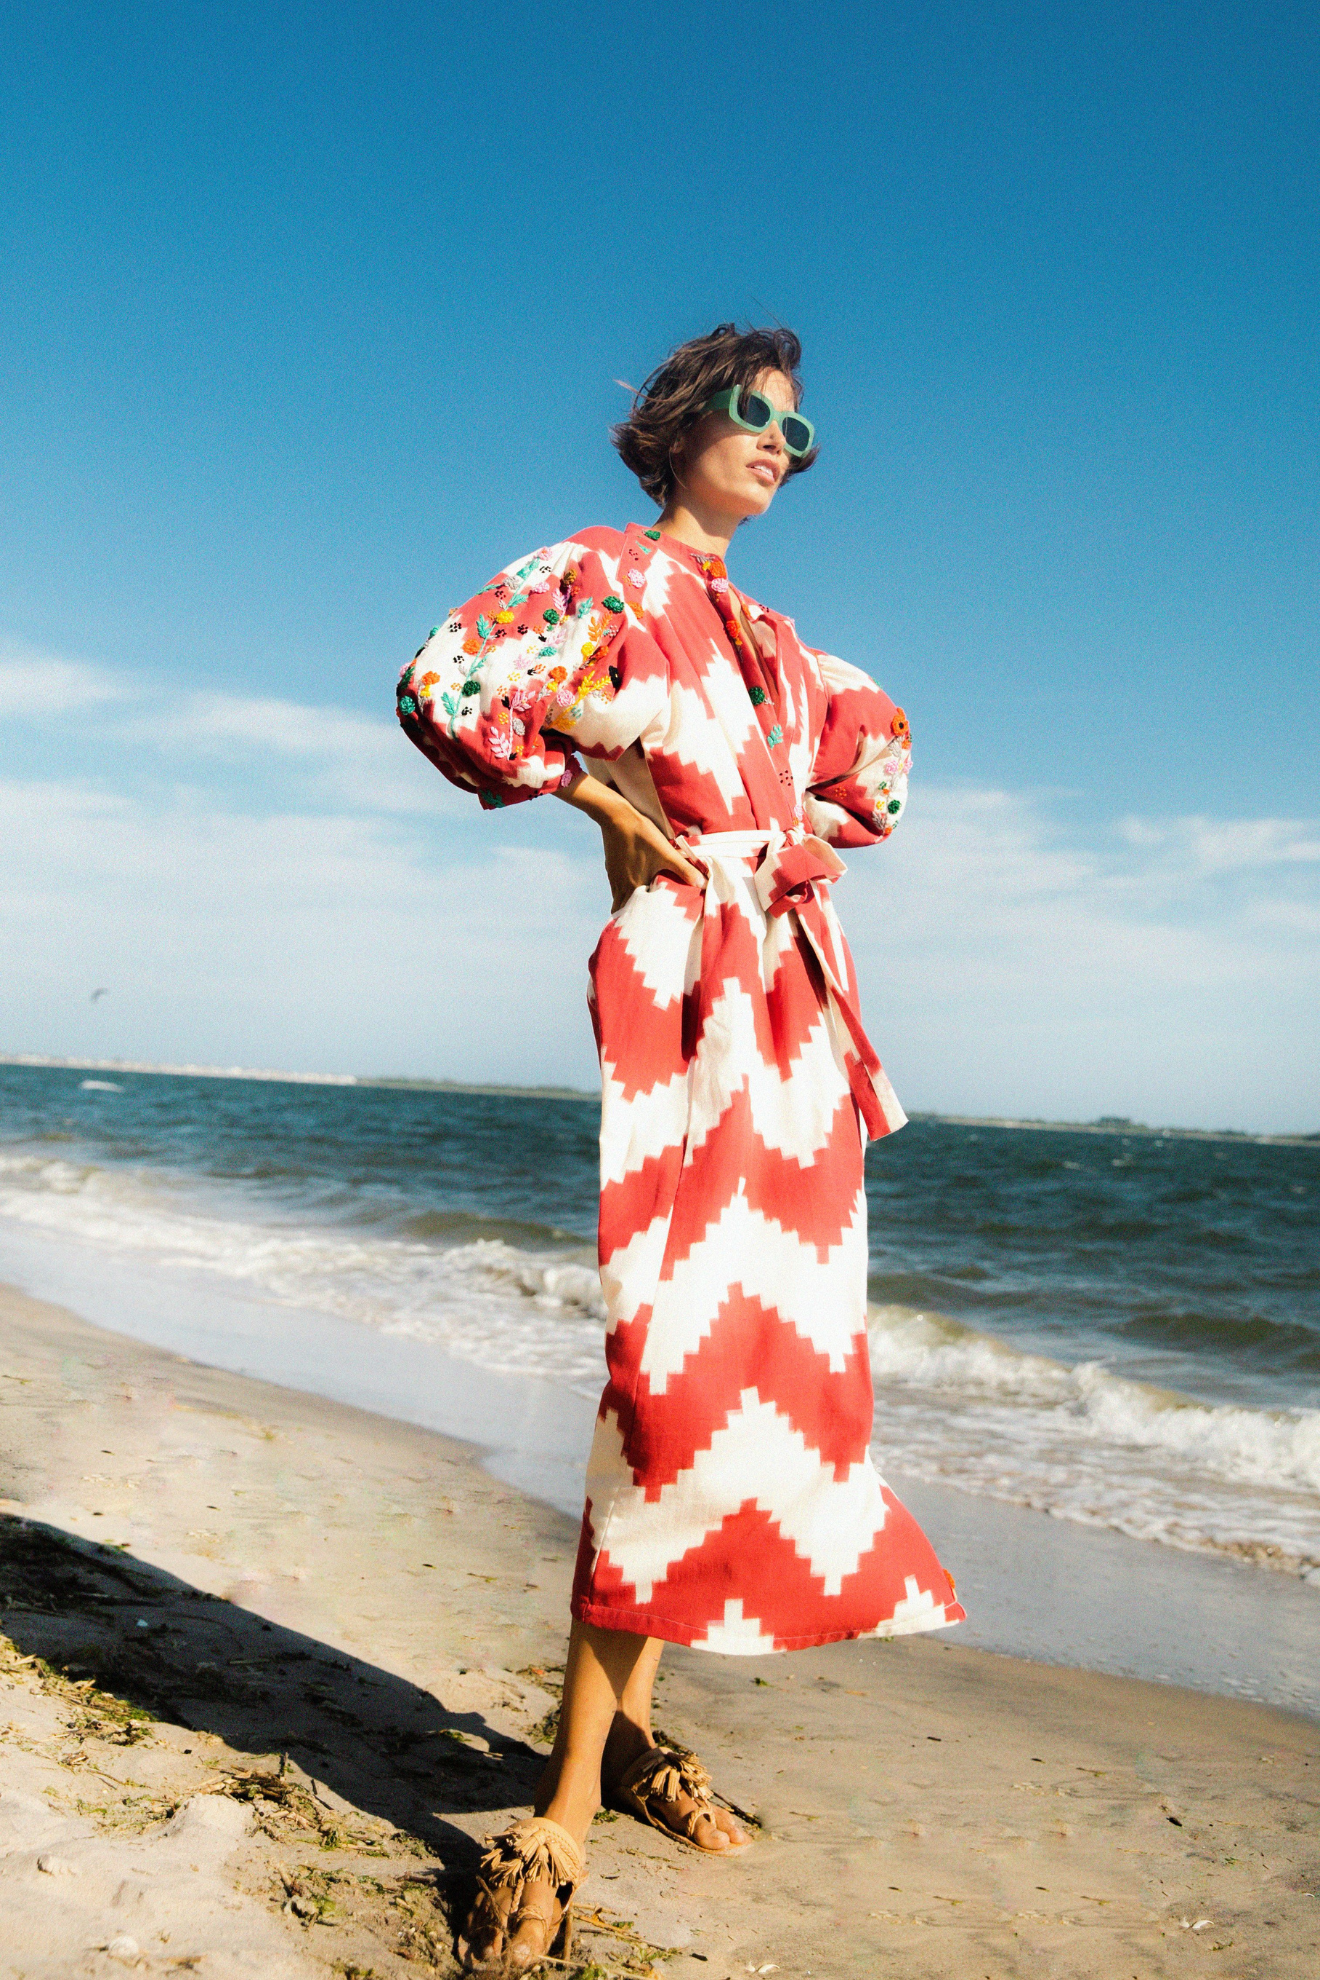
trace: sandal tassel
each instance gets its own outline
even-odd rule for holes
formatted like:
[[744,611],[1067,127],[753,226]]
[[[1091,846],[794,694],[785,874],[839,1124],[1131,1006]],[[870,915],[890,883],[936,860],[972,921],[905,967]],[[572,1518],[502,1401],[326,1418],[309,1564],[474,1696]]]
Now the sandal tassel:
[[[548,1957],[567,1960],[572,1946],[572,1897],[585,1872],[585,1856],[575,1837],[548,1817],[519,1820],[501,1834],[484,1838],[470,1917],[456,1947],[465,1970],[491,1977],[530,1973]],[[554,1891],[559,1917],[528,1910],[521,1901],[527,1883],[548,1883]],[[525,1947],[511,1964],[509,1949],[510,1938],[528,1918],[536,1918],[544,1934],[544,1943],[537,1951]],[[477,1953],[472,1943],[475,1934],[490,1935],[486,1951]]]
[[704,1807],[712,1803],[712,1777],[695,1755],[680,1753],[672,1749],[657,1747],[642,1757],[640,1762],[626,1772],[620,1784],[638,1796],[653,1795],[665,1801],[677,1800],[683,1792]]
[[484,1837],[480,1876],[494,1887],[540,1881],[548,1882],[558,1888],[568,1885],[574,1887],[582,1880],[585,1866],[584,1853],[571,1833],[548,1818],[531,1818],[517,1822],[500,1835]]

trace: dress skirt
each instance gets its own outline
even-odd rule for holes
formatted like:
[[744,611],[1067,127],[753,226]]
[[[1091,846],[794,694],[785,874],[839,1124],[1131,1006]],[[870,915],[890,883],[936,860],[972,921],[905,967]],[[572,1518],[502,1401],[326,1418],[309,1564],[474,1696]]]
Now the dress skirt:
[[[763,900],[764,833],[694,840],[691,850],[710,875],[705,892],[662,876],[613,915],[591,961],[591,1003],[602,1068],[600,1264],[608,1317],[606,1382],[594,1437],[572,1609],[582,1621],[727,1653],[756,1654],[940,1627],[963,1619],[951,1582],[919,1526],[878,1475],[870,1455],[873,1402],[867,1335],[867,1244],[856,1022],[850,1022],[851,961],[823,889],[802,890],[802,911]],[[886,1122],[904,1119],[877,1066]]]

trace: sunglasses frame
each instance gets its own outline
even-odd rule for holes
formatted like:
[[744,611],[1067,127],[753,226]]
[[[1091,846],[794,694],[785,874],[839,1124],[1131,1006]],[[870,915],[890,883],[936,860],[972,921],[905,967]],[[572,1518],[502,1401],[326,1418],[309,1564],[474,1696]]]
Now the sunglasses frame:
[[[734,423],[745,431],[763,433],[771,422],[778,425],[785,449],[793,459],[801,459],[811,450],[815,440],[815,426],[794,408],[780,409],[773,406],[764,393],[746,385],[732,387],[713,395],[702,409],[706,412],[717,411],[725,413]],[[758,426],[742,416],[740,404],[745,396],[758,397],[769,410],[769,418]],[[789,442],[783,422],[791,417],[807,429],[807,443],[799,449]]]

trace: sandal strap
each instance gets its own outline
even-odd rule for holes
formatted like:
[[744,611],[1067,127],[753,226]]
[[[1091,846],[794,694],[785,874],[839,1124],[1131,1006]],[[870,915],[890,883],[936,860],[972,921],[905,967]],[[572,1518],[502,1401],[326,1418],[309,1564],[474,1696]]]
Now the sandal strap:
[[631,1794],[640,1800],[654,1798],[664,1801],[676,1801],[683,1793],[699,1805],[695,1813],[705,1811],[713,1805],[711,1777],[695,1754],[657,1745],[643,1753],[621,1776],[618,1785],[621,1792]]

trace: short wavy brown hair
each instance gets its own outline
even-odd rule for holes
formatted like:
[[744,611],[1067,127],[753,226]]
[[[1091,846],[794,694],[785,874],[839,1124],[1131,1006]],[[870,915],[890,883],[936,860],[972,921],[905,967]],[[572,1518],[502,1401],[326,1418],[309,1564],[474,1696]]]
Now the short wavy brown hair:
[[[729,321],[673,350],[636,391],[629,418],[612,428],[613,445],[648,495],[663,509],[676,486],[672,458],[714,394],[732,387],[749,387],[764,371],[776,370],[791,378],[795,406],[800,405],[802,392],[798,370],[801,360],[800,338],[786,328],[740,330]],[[809,468],[818,457],[816,447],[799,459],[791,459],[784,480]]]

